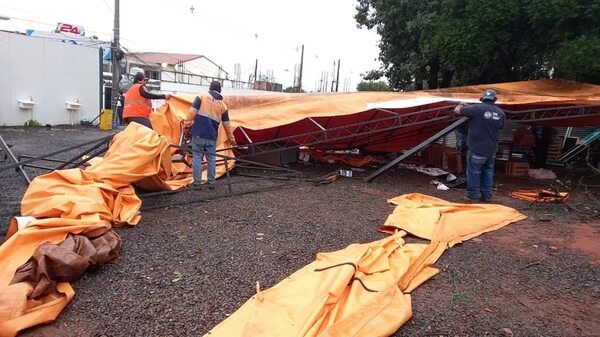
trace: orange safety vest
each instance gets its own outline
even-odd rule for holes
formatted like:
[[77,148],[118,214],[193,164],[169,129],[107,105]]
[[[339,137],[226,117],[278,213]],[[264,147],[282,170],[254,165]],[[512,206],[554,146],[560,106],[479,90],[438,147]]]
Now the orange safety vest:
[[152,110],[151,100],[143,97],[140,94],[140,88],[143,84],[138,83],[133,85],[127,92],[125,96],[124,106],[123,113],[123,118],[134,117],[141,117],[148,118]]

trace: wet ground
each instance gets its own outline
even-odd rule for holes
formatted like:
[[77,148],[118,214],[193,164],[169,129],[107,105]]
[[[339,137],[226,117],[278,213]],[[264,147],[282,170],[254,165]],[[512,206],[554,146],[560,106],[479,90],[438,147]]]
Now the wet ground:
[[[389,171],[370,184],[360,179],[369,172],[355,172],[354,178],[342,178],[328,185],[315,186],[307,182],[264,192],[143,211],[143,218],[139,226],[117,229],[123,240],[123,252],[117,261],[85,275],[74,284],[76,296],[56,321],[47,326],[30,330],[23,336],[200,336],[232,313],[254,293],[257,280],[264,289],[271,286],[313,260],[317,252],[341,249],[352,243],[373,241],[385,236],[375,230],[392,210],[386,199],[406,193],[419,192],[454,201],[460,200],[464,190],[437,191],[429,182],[432,178],[403,170]],[[496,202],[516,208],[528,216],[526,220],[483,235],[449,249],[435,265],[442,271],[412,293],[413,318],[393,336],[600,336],[600,222],[586,214],[593,211],[594,195],[572,190],[571,206],[580,211],[559,204],[535,205],[511,199],[507,195],[512,190],[525,187],[543,187],[544,183],[498,175]],[[0,130],[0,134],[13,146],[14,153],[39,154],[104,136],[103,132],[96,130]],[[2,172],[0,176],[0,232],[4,231],[10,217],[18,212],[18,201],[26,188],[17,172]],[[177,204],[210,194],[225,193],[225,187],[221,179],[218,191],[193,191],[147,200],[146,205]],[[240,188],[266,187],[281,183],[261,179],[234,177]],[[335,166],[323,164],[294,167],[311,176],[331,171]],[[43,171],[27,170],[33,175]]]

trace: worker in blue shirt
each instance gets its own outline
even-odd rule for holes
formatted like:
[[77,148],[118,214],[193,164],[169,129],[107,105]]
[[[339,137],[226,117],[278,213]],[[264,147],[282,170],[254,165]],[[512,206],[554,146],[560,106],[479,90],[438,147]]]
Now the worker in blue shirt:
[[230,124],[230,120],[227,106],[223,101],[223,96],[220,94],[221,90],[221,83],[217,81],[213,81],[210,85],[208,92],[195,97],[184,122],[187,128],[191,127],[193,159],[192,165],[194,182],[193,180],[193,186],[197,188],[201,187],[202,167],[202,159],[205,155],[207,159],[207,172],[209,189],[214,189],[216,182],[215,178],[216,172],[216,144],[219,126],[222,123],[226,132],[229,142],[231,146],[236,146],[236,144]]
[[467,138],[467,194],[466,201],[471,202],[477,202],[479,201],[490,202],[492,197],[492,191],[495,161],[495,157],[497,152],[500,133],[504,126],[506,117],[504,111],[494,104],[497,99],[495,90],[488,88],[480,99],[481,103],[469,105],[465,103],[461,102],[454,110],[457,115],[468,117],[469,123]]

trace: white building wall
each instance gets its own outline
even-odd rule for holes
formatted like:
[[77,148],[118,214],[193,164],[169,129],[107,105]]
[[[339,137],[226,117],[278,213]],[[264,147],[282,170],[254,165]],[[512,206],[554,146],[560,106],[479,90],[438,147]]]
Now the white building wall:
[[[39,38],[4,32],[0,32],[0,124],[9,126],[22,125],[31,118],[42,124],[79,124],[81,119],[93,119],[99,114],[99,86],[100,76],[99,72],[100,58],[98,49],[80,46]],[[32,99],[35,103],[33,109],[23,109],[18,107],[18,99],[28,100]],[[79,100],[80,107],[78,111],[72,113],[67,110],[65,102]]]

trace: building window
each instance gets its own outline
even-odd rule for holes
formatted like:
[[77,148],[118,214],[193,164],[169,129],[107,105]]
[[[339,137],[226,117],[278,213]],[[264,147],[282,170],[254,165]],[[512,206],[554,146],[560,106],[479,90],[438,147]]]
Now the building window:
[[155,70],[149,70],[151,71],[147,71],[147,76],[149,79],[160,80],[160,72]]

